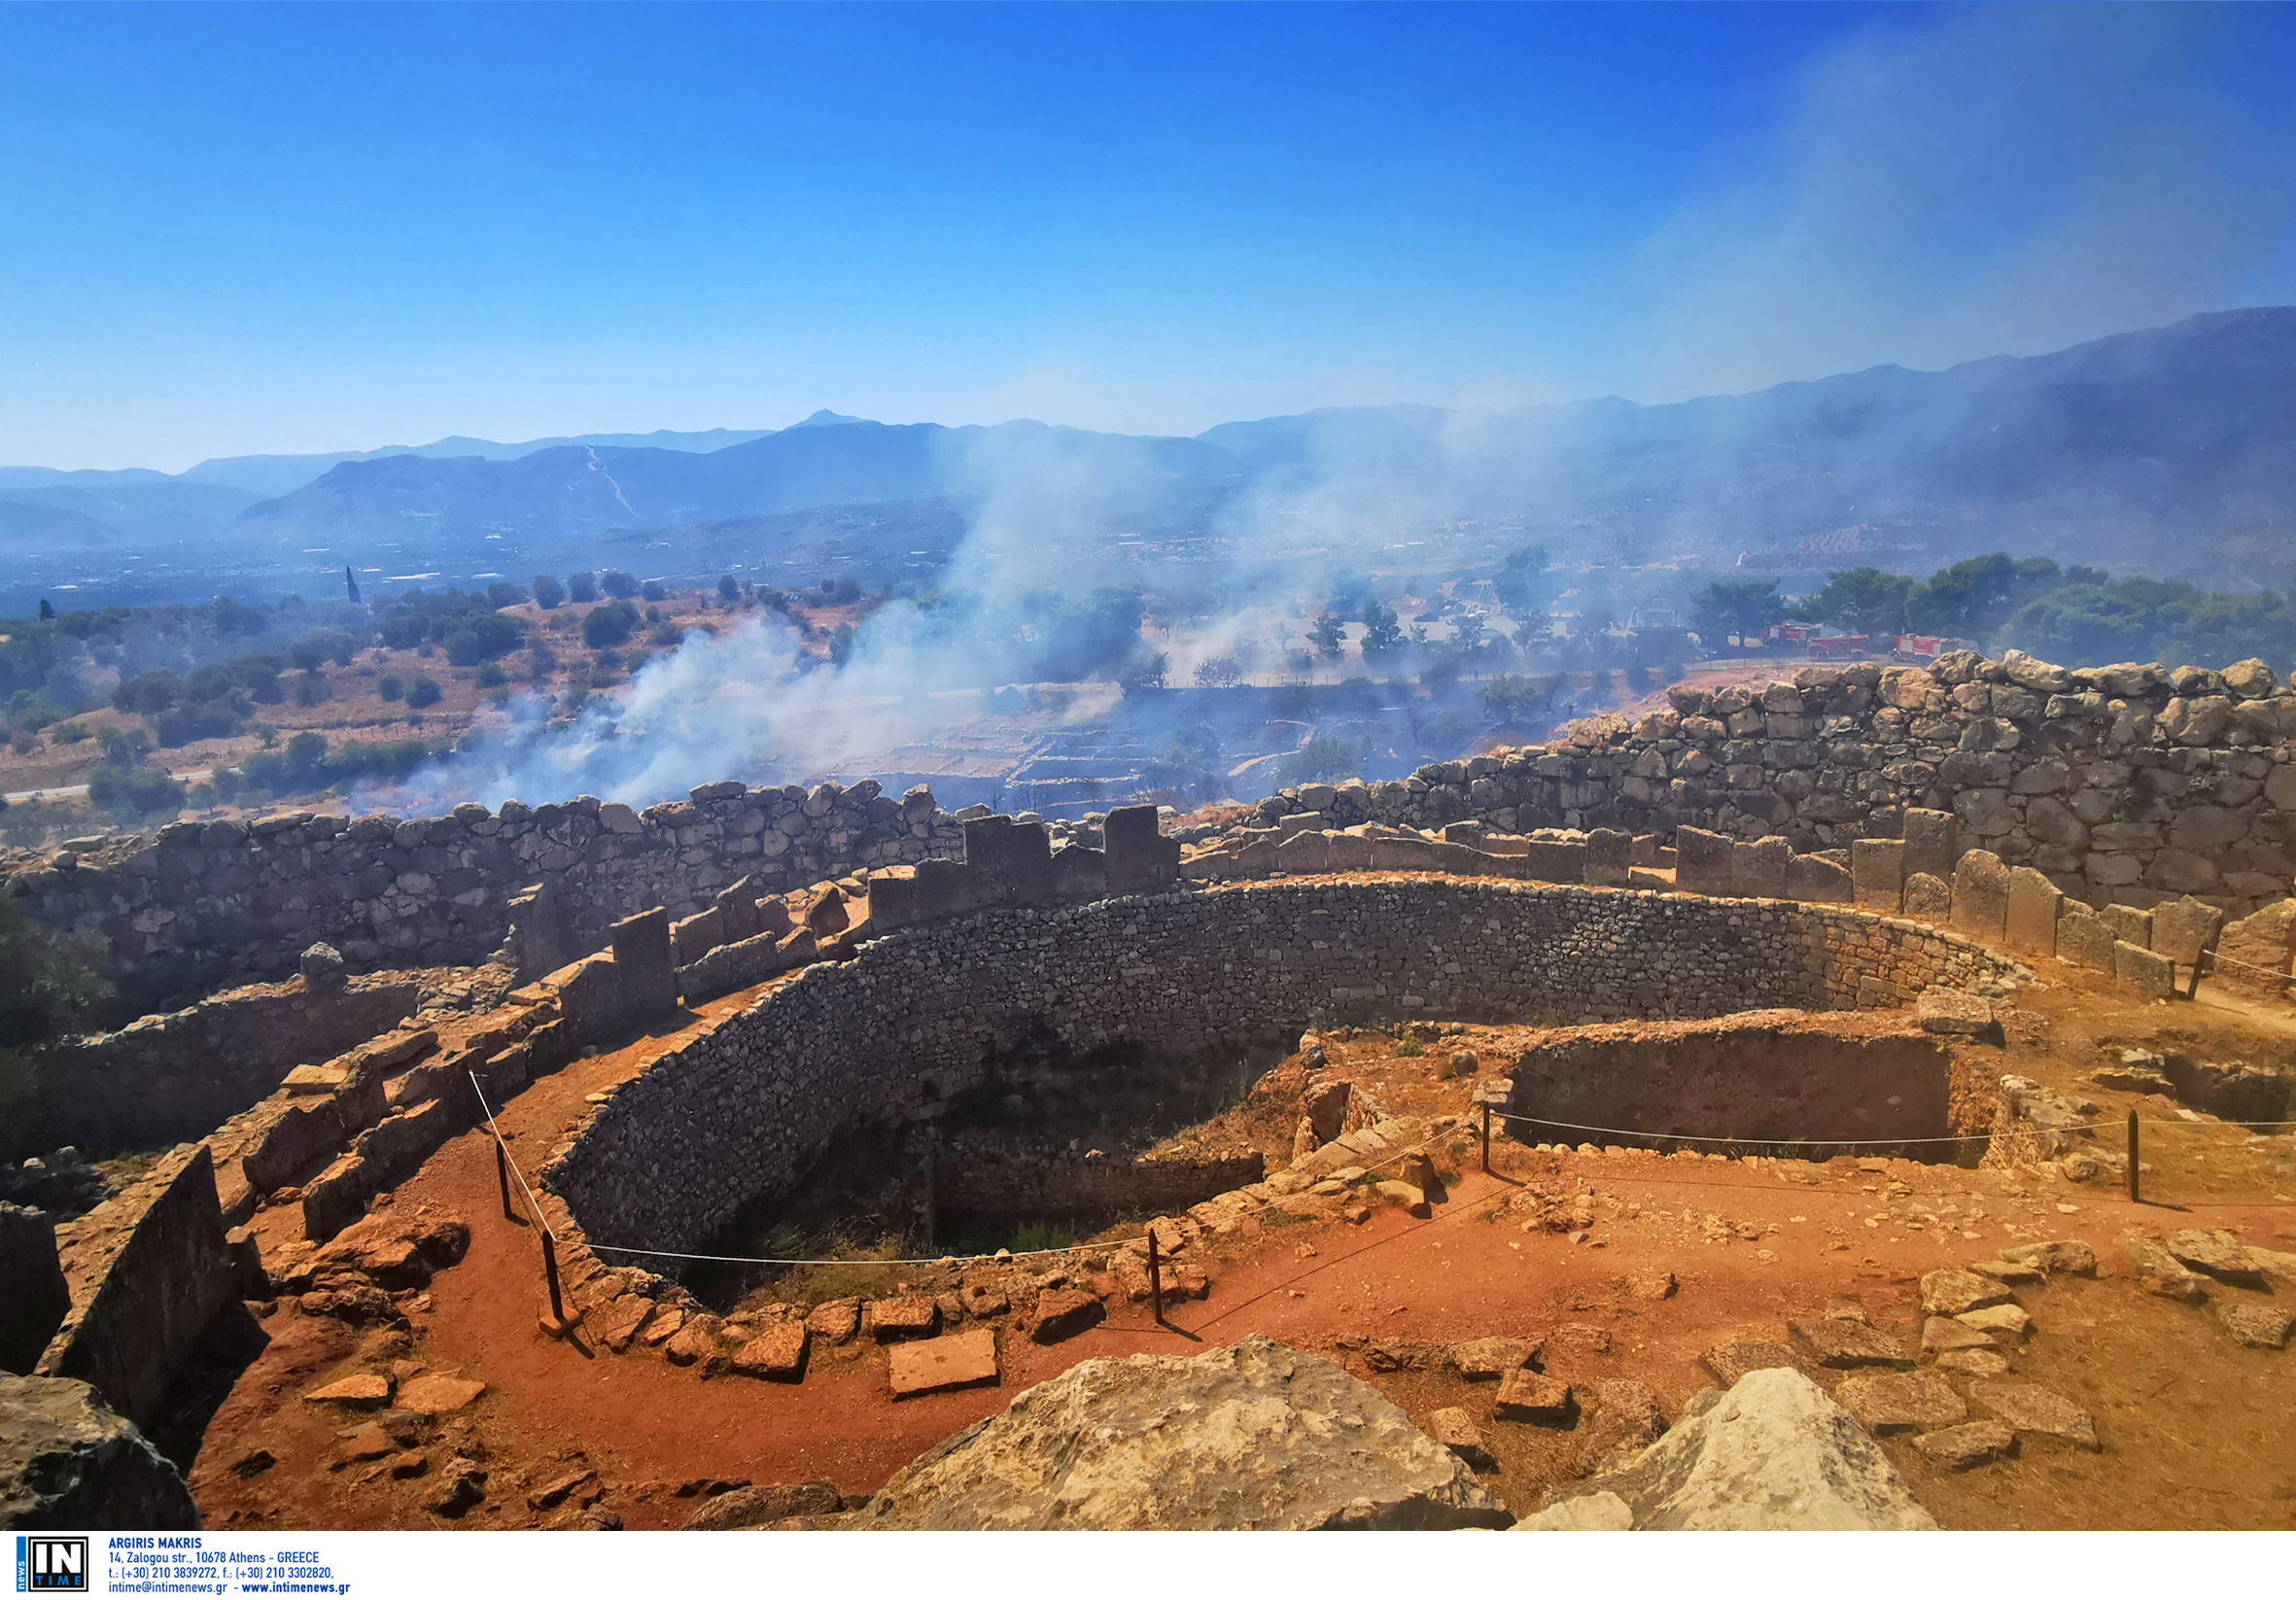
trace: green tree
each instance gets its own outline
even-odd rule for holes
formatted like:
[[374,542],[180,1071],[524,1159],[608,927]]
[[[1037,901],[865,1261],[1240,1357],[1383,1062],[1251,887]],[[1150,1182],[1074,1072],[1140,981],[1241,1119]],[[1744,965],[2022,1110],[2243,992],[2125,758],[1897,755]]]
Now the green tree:
[[536,602],[540,609],[547,610],[554,609],[563,604],[567,597],[567,588],[556,575],[543,574],[536,575],[532,581],[531,588]]
[[575,604],[591,604],[598,599],[598,582],[596,574],[586,571],[571,573],[566,579],[569,596]]
[[2042,558],[2015,559],[1999,552],[1967,559],[1936,572],[1927,584],[1907,595],[1906,621],[1912,631],[1985,642],[2021,607],[2063,583],[2065,577],[2055,562]]
[[406,693],[406,703],[410,709],[419,710],[436,704],[442,697],[440,686],[428,676],[418,676],[408,687]]
[[1380,605],[1374,597],[1366,597],[1362,616],[1366,631],[1361,643],[1362,653],[1367,659],[1390,654],[1401,648],[1405,641],[1397,614],[1393,609]]
[[1245,675],[1242,664],[1236,656],[1230,654],[1207,658],[1199,664],[1193,674],[1194,681],[1201,687],[1232,687],[1242,683]]
[[716,583],[716,589],[722,601],[730,606],[740,598],[740,583],[731,574],[722,574]]
[[1337,660],[1342,655],[1344,646],[1343,625],[1337,615],[1327,611],[1319,616],[1308,636],[1318,656],[1327,660]]
[[581,634],[585,644],[593,649],[609,648],[627,643],[640,618],[637,609],[625,600],[595,608],[582,619]]
[[125,823],[160,814],[178,812],[186,802],[186,786],[159,769],[143,766],[124,767],[105,763],[95,768],[89,775],[88,795],[91,804]]
[[1787,604],[1778,594],[1776,580],[1717,580],[1706,585],[1693,599],[1693,623],[1710,649],[1731,635],[1758,634],[1765,624],[1782,619],[1787,613]]
[[1493,590],[1510,614],[1519,620],[1524,620],[1544,604],[1548,554],[1544,545],[1520,548],[1506,558],[1492,579]]
[[640,580],[633,574],[623,570],[608,569],[599,575],[599,586],[609,595],[618,600],[629,600],[638,596],[642,587]]
[[1828,573],[1826,584],[1798,609],[1810,619],[1832,623],[1847,633],[1884,638],[1906,631],[1906,600],[1918,586],[1912,578],[1869,566]]

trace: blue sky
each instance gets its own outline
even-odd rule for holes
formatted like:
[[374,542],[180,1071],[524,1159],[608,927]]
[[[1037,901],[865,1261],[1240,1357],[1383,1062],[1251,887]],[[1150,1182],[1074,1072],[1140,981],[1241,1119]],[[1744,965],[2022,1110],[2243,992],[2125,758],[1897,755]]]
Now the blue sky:
[[821,405],[891,420],[993,421],[1016,415],[1130,431],[1193,432],[1227,418],[1362,401],[1513,404],[1612,392],[1655,401],[1898,360],[1917,366],[2059,344],[2225,305],[2296,301],[2296,15],[2283,8],[1067,6],[206,7],[0,6],[0,463],[181,468],[207,456],[599,430],[778,426]]

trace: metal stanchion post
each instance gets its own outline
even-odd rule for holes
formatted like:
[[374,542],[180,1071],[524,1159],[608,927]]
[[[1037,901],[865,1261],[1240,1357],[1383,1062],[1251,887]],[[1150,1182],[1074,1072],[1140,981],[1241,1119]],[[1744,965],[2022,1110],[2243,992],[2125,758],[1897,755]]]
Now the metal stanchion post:
[[1482,1107],[1481,1131],[1481,1168],[1486,1175],[1491,1171],[1490,1157],[1490,1147],[1492,1113],[1492,1107],[1486,1102]]
[[504,1146],[499,1137],[496,1142],[498,1176],[504,1214],[509,1220],[519,1220],[512,1204],[508,1165]]
[[562,1327],[568,1322],[563,1307],[561,1285],[552,1236],[545,1228],[541,1235],[543,1258],[552,1316],[553,1320]]
[[2130,1202],[2138,1202],[2140,1197],[2139,1184],[2139,1115],[2133,1110],[2128,1114],[2127,1129],[2127,1192]]
[[1148,1271],[1150,1279],[1152,1314],[1154,1320],[1159,1324],[1163,1323],[1161,1281],[1161,1262],[1157,1235],[1153,1224],[1148,1228]]

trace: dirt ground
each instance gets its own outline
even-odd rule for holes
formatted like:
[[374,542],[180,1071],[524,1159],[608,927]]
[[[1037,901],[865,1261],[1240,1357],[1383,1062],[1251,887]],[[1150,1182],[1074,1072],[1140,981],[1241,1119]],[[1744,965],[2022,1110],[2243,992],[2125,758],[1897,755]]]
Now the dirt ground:
[[[1968,1046],[1971,1064],[2024,1073],[2096,1106],[2099,1149],[2118,1150],[2127,1110],[2146,1116],[2142,1204],[2109,1179],[2078,1184],[2051,1172],[1842,1159],[1827,1163],[1531,1148],[1500,1139],[1487,1176],[1464,1137],[1443,1159],[1457,1173],[1428,1219],[1382,1207],[1362,1221],[1278,1223],[1189,1247],[1215,1274],[1208,1300],[1179,1303],[1160,1327],[1140,1307],[1052,1346],[1004,1336],[1000,1386],[892,1401],[883,1348],[818,1341],[802,1383],[768,1383],[551,1340],[538,1331],[539,1244],[532,1227],[503,1217],[488,1133],[458,1137],[389,1200],[397,1212],[462,1217],[473,1230],[468,1257],[404,1302],[407,1336],[365,1335],[284,1306],[262,1321],[269,1341],[216,1409],[190,1480],[210,1527],[435,1527],[436,1472],[456,1453],[486,1469],[485,1497],[459,1525],[511,1529],[609,1514],[632,1529],[681,1526],[712,1483],[831,1480],[850,1497],[869,1491],[924,1449],[1076,1362],[1101,1356],[1190,1353],[1258,1332],[1342,1362],[1417,1417],[1452,1405],[1478,1417],[1498,1464],[1483,1479],[1521,1513],[1580,1470],[1581,1431],[1492,1420],[1493,1388],[1444,1371],[1442,1348],[1482,1335],[1545,1336],[1545,1369],[1574,1384],[1629,1376],[1654,1390],[1669,1420],[1710,1378],[1700,1354],[1736,1337],[1786,1341],[1788,1321],[1854,1302],[1878,1327],[1918,1347],[1921,1273],[1990,1258],[2016,1241],[2081,1238],[2096,1248],[2104,1273],[2017,1291],[2035,1325],[2030,1342],[2006,1351],[2016,1376],[2059,1390],[2096,1417],[2102,1451],[2030,1445],[2021,1456],[1957,1476],[1934,1468],[1900,1438],[1884,1446],[1924,1505],[1950,1528],[2296,1528],[2296,1352],[2241,1348],[2206,1309],[2142,1293],[2116,1246],[2124,1233],[2221,1227],[2271,1250],[2296,1249],[2296,1137],[2262,1136],[2089,1083],[2116,1047],[2144,1042],[2285,1069],[2296,1048],[2290,1020],[2229,1002],[2130,1005],[2083,975],[2050,964],[2016,1003],[2001,1044]],[[300,1397],[327,1380],[392,1359],[484,1379],[487,1391],[423,1443],[424,1475],[400,1480],[373,1463],[330,1469],[342,1435],[362,1419]],[[1447,1075],[1451,1051],[1474,1050],[1484,1077],[1504,1070],[1525,1029],[1469,1026],[1415,1049],[1388,1033],[1328,1039],[1328,1076],[1345,1076],[1392,1114],[1468,1113],[1473,1081]],[[751,991],[538,1083],[499,1111],[508,1147],[525,1169],[538,1168],[586,1096],[629,1076],[682,1036],[748,1004]],[[1506,1203],[1529,1187],[1580,1211],[1586,1225],[1553,1233]],[[1225,1131],[1262,1143],[1297,1113],[1245,1101]],[[586,1470],[596,1475],[562,1502],[537,1509],[529,1498]],[[954,1284],[951,1273],[921,1267],[899,1281],[927,1292]],[[2211,1285],[2217,1302],[2270,1293]]]

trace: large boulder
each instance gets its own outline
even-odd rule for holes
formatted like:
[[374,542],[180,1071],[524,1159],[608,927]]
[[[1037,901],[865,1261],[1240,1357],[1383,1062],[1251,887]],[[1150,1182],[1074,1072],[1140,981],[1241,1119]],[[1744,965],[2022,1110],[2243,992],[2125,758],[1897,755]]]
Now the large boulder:
[[964,1429],[898,1473],[850,1525],[864,1529],[1305,1530],[1331,1528],[1414,1529],[1510,1526],[1513,1518],[1453,1453],[1428,1438],[1375,1389],[1327,1362],[1257,1336],[1194,1358],[1146,1356],[1087,1361],[1017,1397],[1006,1412]]
[[87,1383],[75,1379],[0,1375],[0,1528],[16,1530],[197,1530],[200,1518],[181,1477],[133,1425],[112,1410]]
[[1706,1390],[1691,1399],[1675,1427],[1622,1470],[1586,1479],[1521,1528],[1536,1530],[1615,1522],[1574,1523],[1566,1508],[1581,1498],[1609,1494],[1629,1507],[1637,1530],[1927,1530],[1937,1524],[1910,1494],[1871,1436],[1811,1379],[1791,1368],[1767,1368],[1748,1373],[1727,1391]]

